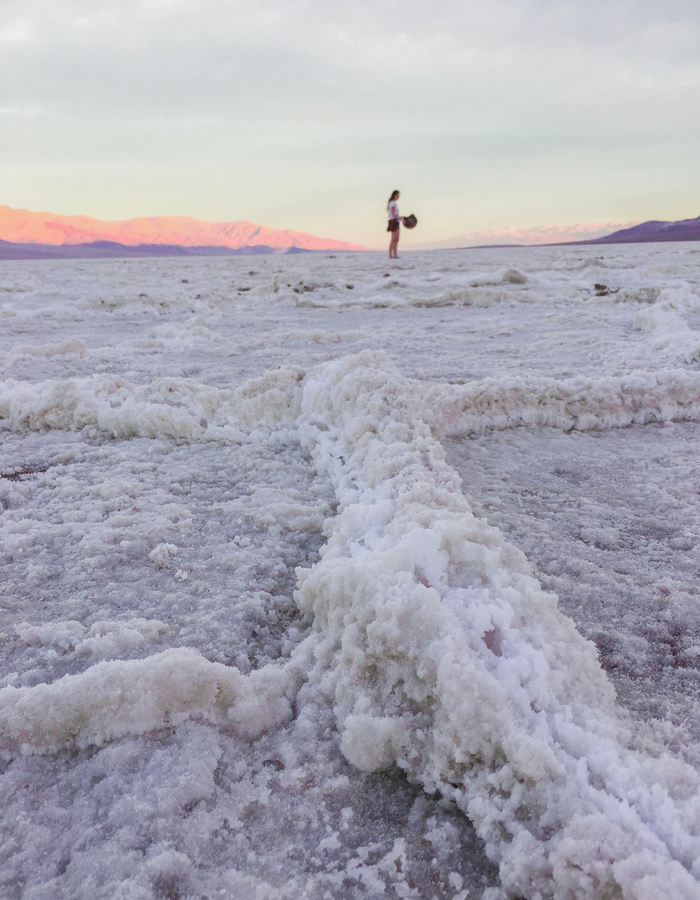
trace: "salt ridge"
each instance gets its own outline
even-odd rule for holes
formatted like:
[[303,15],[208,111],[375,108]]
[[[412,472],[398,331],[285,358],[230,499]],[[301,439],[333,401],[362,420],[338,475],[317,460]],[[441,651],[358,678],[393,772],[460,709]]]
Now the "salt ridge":
[[564,382],[536,378],[515,390],[510,382],[428,388],[400,376],[382,355],[367,351],[303,372],[292,367],[267,374],[234,392],[216,390],[187,379],[162,379],[143,387],[104,377],[36,384],[6,382],[0,386],[0,417],[3,427],[24,430],[100,428],[119,438],[137,435],[180,440],[245,440],[258,429],[293,432],[333,483],[340,507],[326,527],[330,537],[317,566],[299,573],[298,605],[313,616],[313,631],[286,665],[268,665],[249,677],[180,649],[136,661],[106,662],[52,684],[0,691],[0,742],[5,753],[52,752],[68,743],[83,746],[168,725],[184,718],[204,719],[252,736],[284,722],[302,680],[307,682],[306,702],[316,694],[332,700],[345,757],[366,772],[397,764],[411,779],[454,800],[471,818],[500,869],[504,895],[550,898],[621,896],[646,900],[670,890],[680,898],[699,898],[700,802],[696,772],[674,759],[651,760],[625,749],[625,734],[616,720],[613,692],[590,645],[536,582],[523,555],[472,513],[426,419],[438,435],[528,424],[596,428],[700,416],[700,374],[682,371]]

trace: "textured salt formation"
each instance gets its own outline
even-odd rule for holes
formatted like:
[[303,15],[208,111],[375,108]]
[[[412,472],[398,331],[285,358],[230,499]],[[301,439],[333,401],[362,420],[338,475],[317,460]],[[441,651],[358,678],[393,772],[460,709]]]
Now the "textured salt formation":
[[[500,895],[589,899],[697,897],[697,772],[672,757],[632,753],[595,654],[534,579],[523,555],[472,513],[435,437],[478,434],[505,441],[543,425],[570,431],[697,419],[697,374],[683,366],[694,337],[698,291],[693,253],[654,249],[419,255],[390,270],[376,257],[228,263],[7,266],[0,306],[0,427],[3,431],[0,529],[9,621],[4,633],[2,890],[10,897],[94,898],[104,884],[110,896],[348,897],[486,897],[493,875],[466,823],[399,777],[448,797],[474,821],[501,873]],[[587,506],[583,538],[611,543],[614,529]],[[586,573],[578,581],[608,604],[608,583]],[[294,564],[303,566],[297,599],[306,614],[290,610]],[[655,455],[637,425],[635,452],[651,466]],[[660,617],[655,625],[669,641],[684,621]],[[585,485],[571,487],[573,504],[589,503]],[[697,668],[688,654],[674,689]],[[328,545],[315,564],[323,517]],[[664,716],[666,681],[653,701]],[[471,494],[468,452],[460,463]],[[340,512],[330,515],[329,481]],[[321,476],[313,479],[301,441]],[[562,451],[574,469],[578,450]],[[520,471],[512,489],[528,483]]]
[[566,431],[575,430],[587,431],[623,427],[633,424],[661,423],[675,421],[698,421],[700,417],[700,374],[680,369],[668,369],[652,373],[636,372],[621,377],[589,378],[580,377],[563,380],[536,378],[492,378],[462,386],[441,385],[431,388],[426,394],[424,416],[436,435],[442,437],[480,433],[489,430],[500,430],[522,426],[548,426]]
[[[0,382],[0,420],[7,429],[26,431],[52,428],[78,430],[93,426],[117,438],[143,437],[173,439],[183,442],[218,441],[237,443],[247,442],[250,430],[275,424],[282,415],[291,426],[296,412],[288,404],[299,401],[304,370],[293,367],[275,371],[234,391],[225,391],[184,378],[163,378],[142,387],[102,376],[65,382]],[[414,384],[416,408],[438,438],[525,426],[548,426],[564,430],[595,430],[653,422],[700,421],[700,373],[678,369],[663,369],[653,373],[635,372],[620,377],[555,379],[534,376],[491,378],[461,386],[440,384],[425,390]]]
[[54,752],[75,747],[100,746],[110,740],[141,734],[190,719],[198,719],[229,727],[237,734],[253,738],[289,720],[291,708],[288,695],[293,697],[295,664],[284,668],[269,666],[243,677],[234,667],[211,663],[189,650],[167,650],[144,660],[97,663],[80,676],[66,676],[53,684],[24,688],[7,687],[0,691],[0,752],[9,753]]
[[311,679],[334,700],[344,753],[353,764],[368,771],[396,764],[427,789],[451,797],[471,818],[500,870],[503,886],[511,897],[605,897],[700,896],[700,794],[697,773],[674,760],[651,761],[624,750],[613,714],[613,693],[592,649],[531,576],[525,558],[471,512],[459,489],[459,481],[426,426],[411,413],[417,399],[405,383],[368,353],[354,360],[342,361],[309,378],[303,405],[302,437],[335,484],[341,509],[321,562],[302,577],[298,603],[312,613],[320,642]]
[[653,346],[672,358],[688,364],[696,362],[700,356],[700,342],[696,331],[689,326],[688,320],[696,318],[700,310],[700,298],[686,286],[660,290],[653,303],[641,309],[635,317],[636,328],[652,335]]
[[287,721],[308,655],[313,653],[306,703],[318,692],[333,702],[345,757],[364,772],[398,766],[430,793],[438,791],[455,801],[474,822],[509,894],[549,897],[604,895],[616,890],[639,898],[672,886],[677,896],[699,896],[694,865],[700,854],[698,779],[694,771],[680,762],[647,760],[626,750],[614,718],[614,694],[590,645],[535,582],[523,555],[472,514],[440,446],[414,411],[421,408],[421,392],[370,352],[312,371],[302,383],[282,372],[244,390],[246,411],[262,407],[278,425],[295,421],[303,446],[312,453],[317,468],[331,477],[340,506],[320,563],[300,575],[299,606],[313,617],[313,631],[284,666],[269,665],[248,676],[177,650],[136,662],[99,663],[80,675],[32,688],[6,688],[0,694],[3,750],[48,752],[73,743],[85,746],[194,718],[231,726],[242,735],[256,736]]

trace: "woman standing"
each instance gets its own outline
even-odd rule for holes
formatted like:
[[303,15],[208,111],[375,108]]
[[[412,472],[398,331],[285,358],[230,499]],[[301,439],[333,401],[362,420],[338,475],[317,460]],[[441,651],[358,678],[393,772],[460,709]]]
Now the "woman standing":
[[399,231],[401,218],[399,212],[397,201],[400,196],[399,190],[394,190],[391,195],[387,207],[389,215],[389,219],[387,231],[391,233],[389,252],[389,259],[398,258],[397,252],[399,237]]

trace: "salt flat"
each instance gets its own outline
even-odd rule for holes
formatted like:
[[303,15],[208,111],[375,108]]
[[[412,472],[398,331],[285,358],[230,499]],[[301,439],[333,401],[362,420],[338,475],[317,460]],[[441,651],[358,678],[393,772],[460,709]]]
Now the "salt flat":
[[10,898],[295,898],[700,897],[700,617],[698,610],[700,503],[695,450],[700,420],[700,249],[692,244],[414,252],[391,264],[379,253],[251,258],[9,262],[0,264],[0,563],[3,583],[0,705],[2,894]]

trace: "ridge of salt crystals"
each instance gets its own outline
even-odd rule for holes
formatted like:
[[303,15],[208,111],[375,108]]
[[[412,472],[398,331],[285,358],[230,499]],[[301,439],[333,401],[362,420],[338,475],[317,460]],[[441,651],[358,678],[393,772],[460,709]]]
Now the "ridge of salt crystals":
[[[700,898],[700,797],[695,772],[675,759],[650,760],[627,750],[615,719],[614,693],[590,645],[532,576],[526,558],[496,530],[473,516],[457,476],[422,417],[428,408],[437,433],[455,426],[440,424],[453,416],[455,388],[440,405],[416,383],[401,377],[382,354],[367,352],[318,367],[300,381],[298,373],[270,374],[248,388],[244,403],[265,408],[264,396],[273,394],[277,421],[294,427],[318,470],[332,479],[340,506],[319,564],[299,574],[298,605],[313,617],[313,630],[284,665],[269,665],[247,676],[181,648],[140,660],[98,663],[85,672],[48,685],[0,690],[0,742],[4,753],[53,752],[66,745],[87,746],[194,718],[233,728],[239,735],[254,737],[287,721],[299,686],[307,680],[306,703],[317,694],[333,701],[344,756],[362,771],[374,771],[397,765],[415,782],[454,801],[469,816],[499,869],[505,894],[561,900],[569,897]],[[667,378],[676,399],[664,412],[697,416],[697,376],[686,373]],[[620,383],[608,378],[594,389],[577,386],[577,404],[601,406],[601,385],[619,393]],[[30,427],[33,420],[15,406],[15,427]],[[617,416],[640,415],[638,401]],[[26,402],[32,390],[23,386],[19,402]],[[558,393],[549,382],[543,394]]]
[[700,898],[700,795],[695,771],[670,758],[652,761],[625,749],[614,715],[614,694],[591,646],[532,577],[526,560],[500,533],[473,516],[439,444],[413,410],[420,409],[420,394],[381,358],[369,351],[328,365],[307,378],[299,426],[303,443],[334,482],[341,507],[319,565],[300,575],[299,605],[313,614],[318,643],[311,683],[333,698],[345,756],[360,769],[371,770],[396,764],[427,790],[452,798],[469,815],[499,869],[506,894],[562,900],[569,897]]
[[[530,424],[570,428],[606,428],[647,421],[700,420],[700,374],[673,369],[615,377],[557,379],[487,379],[467,385],[426,388],[399,375],[383,354],[368,351],[305,371],[290,366],[254,380],[236,392],[221,391],[188,379],[160,379],[141,387],[107,376],[59,381],[0,383],[0,423],[14,431],[97,428],[119,438],[138,436],[191,441],[245,442],[256,430],[292,432],[333,483],[340,506],[318,564],[299,573],[298,605],[313,618],[313,631],[293,652],[290,661],[245,675],[181,647],[139,660],[103,662],[50,684],[0,690],[0,745],[5,756],[91,746],[192,718],[210,722],[251,738],[288,721],[300,685],[306,681],[305,703],[316,694],[332,701],[346,759],[365,772],[397,766],[413,781],[454,801],[471,819],[500,871],[504,895],[556,900],[619,897],[632,900],[700,898],[700,800],[695,770],[671,758],[651,759],[625,749],[625,734],[616,721],[614,694],[593,649],[532,576],[527,559],[496,530],[474,517],[436,437]],[[671,307],[639,314],[639,327],[662,332],[675,314]],[[165,564],[173,553],[167,548],[152,561]]]

